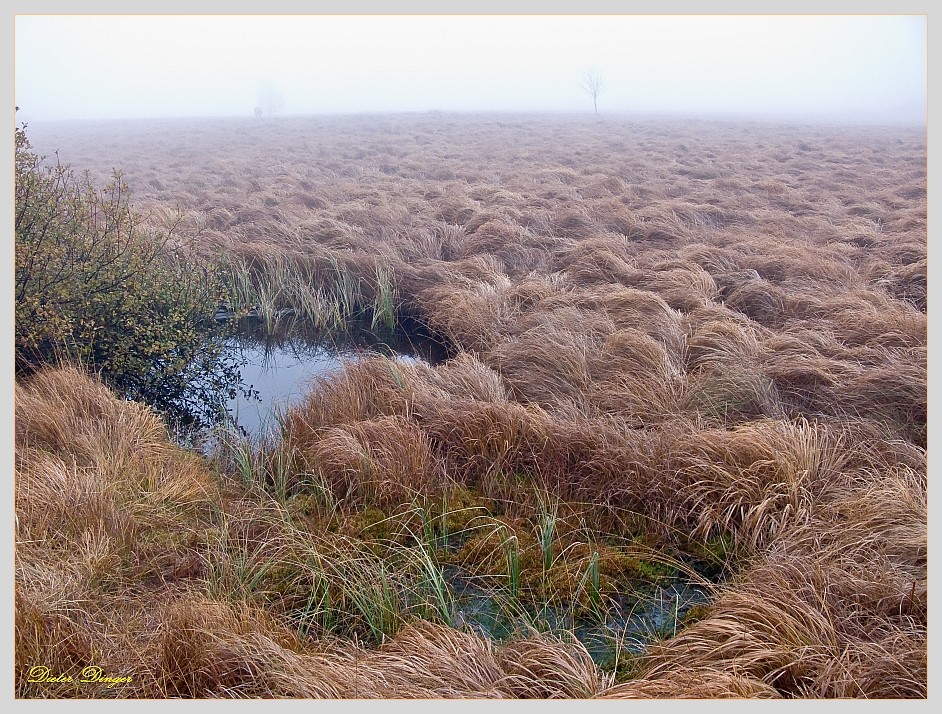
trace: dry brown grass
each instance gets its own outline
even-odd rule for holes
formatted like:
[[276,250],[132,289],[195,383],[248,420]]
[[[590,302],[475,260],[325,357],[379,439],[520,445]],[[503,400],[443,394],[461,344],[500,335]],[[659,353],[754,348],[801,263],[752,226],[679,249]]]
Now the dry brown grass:
[[[255,492],[243,493],[217,481],[190,455],[149,433],[152,417],[139,405],[120,401],[75,368],[43,372],[17,390],[17,409],[30,408],[29,429],[23,429],[17,467],[17,566],[15,634],[18,696],[27,697],[233,697],[237,698],[578,697],[594,695],[606,681],[581,646],[538,635],[497,648],[486,638],[427,622],[404,623],[398,634],[379,649],[364,649],[353,641],[304,637],[283,617],[292,597],[304,597],[306,562],[319,553],[329,564],[326,570],[308,570],[307,578],[333,574],[341,591],[376,576],[377,561],[348,540],[326,538],[294,528],[276,503]],[[164,493],[158,504],[127,475],[133,464],[96,461],[78,469],[75,458],[97,453],[117,425],[126,427],[131,416],[139,419],[137,431],[123,436],[139,443],[150,437],[165,453],[164,472],[222,487],[202,493],[206,508],[195,508],[190,493],[179,489]],[[85,438],[53,441],[61,414],[95,406],[84,421]],[[116,687],[78,682],[78,671],[92,662],[111,676],[132,677]],[[358,423],[352,432],[366,439],[405,427],[393,417]],[[73,675],[74,682],[28,683],[27,671],[41,663],[53,673]],[[398,469],[405,468],[394,449],[406,443],[394,437],[384,444],[394,452],[371,451],[374,462]],[[455,389],[468,389],[469,373],[481,373],[481,364],[467,361],[466,371],[452,364]],[[383,485],[400,485],[404,479],[398,471]],[[37,507],[40,498],[54,509],[49,513]],[[29,439],[34,430],[45,439]]]
[[407,502],[416,494],[436,496],[443,485],[441,475],[437,470],[427,438],[416,426],[399,417],[382,417],[377,419],[361,421],[351,425],[329,428],[319,438],[311,453],[297,452],[303,468],[312,470],[338,501],[348,504],[361,505],[368,503],[387,505]]
[[[103,178],[118,165],[153,222],[166,221],[170,205],[184,210],[188,234],[207,255],[240,259],[264,276],[293,271],[308,292],[344,273],[367,303],[379,296],[378,265],[395,283],[398,308],[448,342],[452,358],[440,367],[364,358],[313,384],[304,402],[285,416],[283,438],[257,454],[263,475],[239,489],[169,443],[158,419],[137,405],[119,402],[75,370],[50,371],[16,387],[16,652],[19,696],[91,696],[87,688],[25,684],[21,671],[31,661],[62,668],[91,660],[135,674],[135,684],[117,696],[166,697],[925,697],[927,689],[927,272],[925,135],[875,128],[614,120],[592,124],[570,118],[429,115],[405,117],[299,117],[258,125],[236,119],[30,128],[34,146]],[[387,581],[400,585],[418,566],[407,558],[386,563],[409,547],[398,511],[460,492],[499,506],[525,530],[550,498],[585,537],[560,556],[559,573],[585,566],[585,542],[638,538],[654,549],[726,545],[724,581],[702,614],[639,657],[618,683],[590,662],[581,646],[537,634],[502,645],[399,610],[371,630],[364,592]],[[331,590],[348,628],[298,624],[318,573],[346,587]],[[385,532],[385,548],[359,537],[370,530]],[[286,307],[303,298],[301,289],[278,296]],[[492,549],[479,563],[499,564],[505,554]]]
[[685,667],[684,669],[633,680],[612,686],[596,696],[600,699],[775,699],[782,697],[773,687],[759,680],[745,675],[733,673],[720,668],[702,667],[695,668]]
[[671,674],[678,667],[710,667],[760,680],[789,696],[838,697],[925,697],[927,604],[925,564],[927,553],[925,482],[909,469],[879,475],[865,474],[842,485],[810,518],[781,533],[763,559],[756,562],[734,582],[723,588],[708,617],[694,624],[654,654],[645,678]]
[[[17,450],[16,455],[16,655],[19,671],[40,664],[60,673],[79,662],[132,670],[136,675],[144,669],[133,653],[136,644],[130,623],[149,619],[134,594],[189,580],[199,569],[189,545],[199,539],[199,524],[207,517],[217,493],[217,483],[195,456],[169,444],[162,422],[145,406],[117,399],[101,385],[72,367],[38,373],[27,385],[16,385]],[[26,684],[21,676],[17,689],[24,696],[54,696],[58,689]],[[61,685],[76,695],[76,687]]]

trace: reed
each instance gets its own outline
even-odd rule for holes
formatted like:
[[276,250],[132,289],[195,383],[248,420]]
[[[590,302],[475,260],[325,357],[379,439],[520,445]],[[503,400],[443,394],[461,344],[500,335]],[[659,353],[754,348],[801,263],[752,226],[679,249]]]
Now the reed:
[[586,589],[591,607],[595,612],[601,611],[601,595],[600,580],[599,557],[598,551],[593,551],[590,561],[582,580],[579,587]]
[[540,513],[538,531],[538,541],[542,557],[543,572],[548,572],[554,564],[554,539],[556,531],[558,504],[546,501],[541,496],[540,501]]
[[371,322],[372,327],[382,324],[390,331],[395,330],[398,309],[395,282],[390,268],[377,264],[375,275],[376,286],[374,303],[371,311],[372,315]]
[[517,599],[520,595],[521,574],[520,555],[520,548],[518,539],[514,534],[508,533],[503,541],[503,545],[509,591],[512,599]]

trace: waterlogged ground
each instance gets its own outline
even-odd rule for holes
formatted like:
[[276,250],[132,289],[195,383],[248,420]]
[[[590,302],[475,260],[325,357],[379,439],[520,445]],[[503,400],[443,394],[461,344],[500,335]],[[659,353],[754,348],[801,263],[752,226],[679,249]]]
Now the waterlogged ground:
[[355,361],[365,355],[380,354],[400,360],[437,364],[445,358],[444,348],[422,335],[406,329],[384,334],[358,325],[346,333],[312,332],[301,330],[287,334],[272,335],[243,324],[243,330],[226,342],[227,356],[237,363],[241,378],[241,387],[225,404],[231,422],[241,433],[257,438],[277,433],[277,417],[302,400],[314,379],[327,377],[342,370],[345,362]]
[[[92,651],[115,672],[141,673],[119,696],[461,697],[925,698],[927,686],[926,153],[924,128],[595,118],[423,115],[65,124],[34,134],[36,148],[105,181],[117,165],[156,229],[181,210],[201,253],[257,266],[259,286],[294,279],[298,303],[273,305],[301,315],[326,292],[380,307],[394,277],[396,307],[447,340],[456,357],[440,370],[390,370],[382,360],[356,359],[317,404],[301,405],[288,430],[292,450],[258,453],[238,442],[218,470],[202,471],[202,461],[150,442],[153,424],[72,372],[17,387],[17,659],[82,668]],[[598,661],[657,639],[631,668],[590,667],[575,678],[565,643],[528,635],[528,626],[579,636]],[[470,539],[456,551],[417,546],[410,532],[438,502],[449,534],[466,531]],[[716,556],[724,572],[709,574],[711,603],[697,608],[697,587],[675,581],[702,549]],[[330,596],[325,640],[306,634],[314,578]],[[48,697],[70,692],[27,683],[20,670],[17,695]],[[503,640],[502,631],[520,620],[525,646]],[[593,592],[605,617],[585,613]]]
[[[692,607],[710,602],[709,591],[679,573],[603,598],[595,608],[577,610],[562,603],[544,603],[539,606],[512,597],[505,587],[488,587],[488,578],[475,575],[456,565],[443,565],[443,574],[455,626],[501,642],[525,631],[552,632],[564,638],[575,637],[583,644],[596,663],[605,668],[615,668],[622,657],[641,654],[650,643],[676,634]],[[277,437],[279,416],[300,403],[316,381],[343,370],[345,365],[377,353],[405,362],[441,363],[445,354],[435,345],[403,330],[382,337],[362,328],[350,334],[302,333],[278,337],[248,330],[226,341],[226,350],[239,366],[243,387],[226,404],[232,423],[255,443]],[[457,547],[457,542],[444,545],[447,550]]]
[[710,602],[707,588],[692,584],[680,576],[666,578],[654,585],[610,598],[594,612],[577,613],[560,605],[544,604],[539,610],[510,602],[506,593],[481,586],[479,579],[466,577],[458,567],[445,566],[444,574],[454,599],[455,620],[457,625],[469,628],[483,635],[500,640],[531,627],[563,636],[572,635],[584,645],[597,664],[613,669],[621,655],[642,653],[650,642],[676,635],[692,608]]

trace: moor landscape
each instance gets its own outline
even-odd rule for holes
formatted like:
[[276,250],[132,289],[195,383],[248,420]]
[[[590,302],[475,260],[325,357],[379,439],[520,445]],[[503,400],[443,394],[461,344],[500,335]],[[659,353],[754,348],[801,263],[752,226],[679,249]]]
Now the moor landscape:
[[[421,113],[63,122],[18,126],[16,163],[15,696],[29,698],[924,698],[927,692],[927,161],[925,127],[623,116]],[[274,406],[265,430],[242,429],[225,406],[243,384],[236,344],[333,351],[336,365],[304,380],[294,402]]]

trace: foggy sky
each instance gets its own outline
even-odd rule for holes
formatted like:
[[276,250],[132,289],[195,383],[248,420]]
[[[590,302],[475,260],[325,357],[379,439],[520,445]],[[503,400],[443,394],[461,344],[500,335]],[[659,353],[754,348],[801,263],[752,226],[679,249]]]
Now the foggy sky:
[[15,18],[15,90],[18,121],[203,116],[250,116],[260,102],[277,115],[417,111],[592,112],[592,100],[579,86],[580,75],[594,67],[604,78],[598,107],[601,115],[625,112],[742,115],[878,122],[924,123],[926,112],[926,16],[668,16],[664,15],[368,16],[307,15],[289,16],[90,16],[20,15]]

